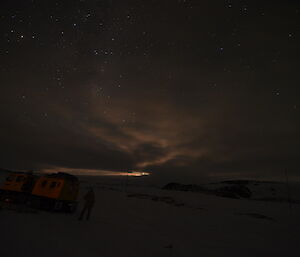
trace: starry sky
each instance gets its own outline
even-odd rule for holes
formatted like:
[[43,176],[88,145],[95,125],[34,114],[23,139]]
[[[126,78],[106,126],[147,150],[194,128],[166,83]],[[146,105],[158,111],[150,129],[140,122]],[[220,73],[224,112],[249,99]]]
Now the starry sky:
[[194,181],[204,178],[238,178],[277,179],[282,177],[284,170],[288,170],[292,179],[299,179],[300,111],[299,95],[300,33],[300,3],[296,0],[234,0],[230,1],[216,0],[59,0],[2,0],[0,4],[0,85],[1,147],[0,164],[1,168],[53,171],[71,171],[84,174],[136,170],[149,171],[152,177],[163,180]]

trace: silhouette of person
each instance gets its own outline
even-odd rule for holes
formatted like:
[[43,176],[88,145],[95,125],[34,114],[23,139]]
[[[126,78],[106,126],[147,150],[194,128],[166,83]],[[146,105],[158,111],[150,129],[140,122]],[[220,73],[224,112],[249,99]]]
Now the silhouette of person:
[[82,220],[84,216],[84,215],[87,211],[86,220],[89,220],[92,208],[93,208],[95,201],[95,194],[93,190],[93,188],[90,188],[86,194],[85,193],[84,200],[84,206],[82,210],[80,215],[79,220]]

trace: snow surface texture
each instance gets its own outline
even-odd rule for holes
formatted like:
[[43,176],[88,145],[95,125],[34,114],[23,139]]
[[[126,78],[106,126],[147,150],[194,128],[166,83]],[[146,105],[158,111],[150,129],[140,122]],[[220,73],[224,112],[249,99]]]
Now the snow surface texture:
[[[96,193],[96,203],[89,221],[77,221],[82,204],[75,214],[48,213],[43,211],[33,212],[26,210],[12,210],[4,209],[0,210],[0,222],[1,228],[0,245],[0,257],[137,257],[201,257],[222,257],[226,256],[235,257],[300,257],[299,247],[300,223],[299,217],[300,211],[300,204],[293,204],[291,210],[287,202],[260,201],[224,198],[200,193],[164,190],[153,187],[139,186],[131,184],[126,186],[115,183],[103,183],[95,178],[86,178],[81,185],[81,199],[89,185],[93,185]],[[260,188],[256,193],[267,191]],[[267,183],[260,187],[271,187]]]

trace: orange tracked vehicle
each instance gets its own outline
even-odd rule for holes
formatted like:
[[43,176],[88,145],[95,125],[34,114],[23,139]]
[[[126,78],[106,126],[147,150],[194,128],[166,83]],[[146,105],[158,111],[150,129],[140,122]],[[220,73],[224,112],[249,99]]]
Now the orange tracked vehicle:
[[77,205],[77,198],[79,190],[79,183],[78,178],[67,173],[62,173],[62,172],[38,176],[31,173],[17,172],[12,172],[6,179],[4,185],[0,187],[1,200],[8,203],[25,204],[34,208],[52,211],[75,212]]

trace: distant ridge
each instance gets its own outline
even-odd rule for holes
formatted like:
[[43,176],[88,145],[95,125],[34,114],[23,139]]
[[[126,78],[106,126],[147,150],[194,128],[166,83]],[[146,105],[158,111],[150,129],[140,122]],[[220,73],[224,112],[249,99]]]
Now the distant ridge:
[[287,202],[300,204],[300,187],[299,189],[296,183],[292,189],[292,194],[290,198],[287,194],[287,187],[286,183],[277,181],[269,181],[247,180],[229,180],[225,181],[211,183],[198,185],[192,184],[169,183],[162,188],[163,190],[184,191],[216,195],[216,196],[232,198],[239,199],[247,199],[263,201],[282,202]]
[[[252,194],[250,190],[245,184],[246,183],[236,183],[220,182],[222,183],[218,183],[207,185],[201,185],[201,186],[193,184],[187,185],[182,184],[178,183],[170,183],[161,188],[165,190],[186,191],[204,193],[217,195],[218,196],[238,199],[241,198],[250,198]],[[215,187],[210,186],[211,185],[219,185]]]

